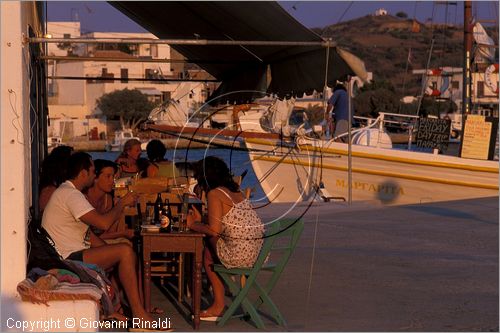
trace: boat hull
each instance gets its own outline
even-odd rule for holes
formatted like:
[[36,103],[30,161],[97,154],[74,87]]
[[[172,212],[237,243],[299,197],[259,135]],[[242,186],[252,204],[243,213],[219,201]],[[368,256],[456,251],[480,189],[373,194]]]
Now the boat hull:
[[348,144],[339,143],[325,143],[321,141],[303,141],[299,144],[292,144],[288,147],[281,147],[269,141],[246,139],[247,148],[252,151],[267,151],[267,153],[251,152],[250,157],[254,171],[270,201],[277,202],[297,202],[311,200],[322,182],[324,187],[320,194],[340,200],[349,200],[349,187],[353,201],[367,201],[389,205],[396,205],[498,196],[498,162],[463,159],[457,157],[353,145],[351,163],[352,181],[349,182]]

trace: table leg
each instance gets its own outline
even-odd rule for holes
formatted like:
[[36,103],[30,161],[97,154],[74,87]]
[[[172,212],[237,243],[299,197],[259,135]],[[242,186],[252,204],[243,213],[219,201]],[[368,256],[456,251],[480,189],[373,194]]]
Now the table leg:
[[145,250],[144,248],[144,252],[143,261],[144,267],[143,271],[144,277],[143,283],[144,293],[144,306],[146,311],[149,312],[151,311],[151,266],[150,268],[151,261],[150,256],[150,252]]
[[199,314],[200,316],[201,294],[202,272],[202,252],[198,249],[194,255],[195,258],[193,268],[194,273],[193,280],[193,293],[192,298],[193,304],[194,326],[195,329],[199,329],[200,321]]

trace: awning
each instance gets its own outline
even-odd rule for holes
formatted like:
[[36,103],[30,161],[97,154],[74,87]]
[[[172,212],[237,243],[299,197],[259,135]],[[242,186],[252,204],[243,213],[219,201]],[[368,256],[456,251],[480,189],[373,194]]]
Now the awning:
[[[126,1],[108,2],[160,39],[191,39],[265,41],[322,41],[321,37],[299,23],[292,17],[276,2],[224,2],[220,1],[187,2],[165,1],[160,2]],[[222,82],[221,86],[210,97],[220,96],[220,102],[233,102],[244,103],[263,96],[263,92],[274,93],[281,97],[289,95],[300,96],[305,92],[322,91],[325,79],[327,48],[319,46],[253,46],[231,45],[224,46],[172,45],[172,47]],[[336,81],[345,79],[347,75],[356,75],[366,79],[366,73],[363,62],[349,52],[333,47],[329,49],[328,84],[333,85]]]
[[155,88],[135,88],[138,90],[143,94],[150,96],[161,96],[162,94],[162,92]]

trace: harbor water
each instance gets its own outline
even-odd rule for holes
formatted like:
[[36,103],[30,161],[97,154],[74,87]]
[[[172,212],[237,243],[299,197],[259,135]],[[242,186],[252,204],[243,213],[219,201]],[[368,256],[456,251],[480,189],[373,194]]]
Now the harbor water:
[[[246,175],[243,179],[241,186],[243,189],[248,188],[252,188],[252,198],[263,198],[265,195],[254,172],[250,161],[248,152],[242,151],[238,151],[227,149],[184,149],[170,150],[170,148],[164,158],[176,162],[192,162],[197,161],[207,156],[216,156],[224,160],[229,167],[234,176],[238,176],[247,171]],[[90,152],[93,159],[105,159],[115,161],[120,153],[118,152],[102,152]],[[145,151],[140,157],[146,157]]]

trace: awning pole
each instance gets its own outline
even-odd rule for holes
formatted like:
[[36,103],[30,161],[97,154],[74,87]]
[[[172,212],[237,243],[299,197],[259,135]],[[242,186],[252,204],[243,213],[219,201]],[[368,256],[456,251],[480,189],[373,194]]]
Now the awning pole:
[[[327,87],[328,77],[329,59],[329,55],[330,47],[327,47],[326,50],[325,71],[325,76],[323,92],[323,114],[327,114],[326,113]],[[320,177],[319,181],[318,186],[324,186],[320,184],[323,182],[322,178],[322,161],[323,163],[322,156],[322,149],[324,145],[324,141],[321,148],[320,146],[321,162]],[[328,127],[328,121],[327,123],[327,129]]]
[[203,45],[216,45],[239,46],[243,45],[248,46],[310,46],[335,47],[336,43],[331,40],[313,41],[263,41],[255,40],[251,41],[247,40],[225,40],[189,39],[163,39],[131,38],[58,38],[36,37],[26,38],[25,41],[29,43],[71,43],[90,44],[94,43],[107,44],[158,44],[181,45],[194,45],[198,46]]
[[193,60],[180,59],[158,58],[156,59],[130,56],[132,57],[100,57],[78,56],[41,56],[40,59],[44,60],[67,61],[83,61],[106,62],[129,62],[152,63],[192,63],[207,64],[236,63],[240,64],[245,62],[243,61],[232,61],[210,60],[193,59]]
[[347,81],[348,108],[348,204],[351,205],[352,203],[352,132],[351,134],[352,126],[352,122],[351,124],[352,116],[352,93],[351,76],[348,76]]

